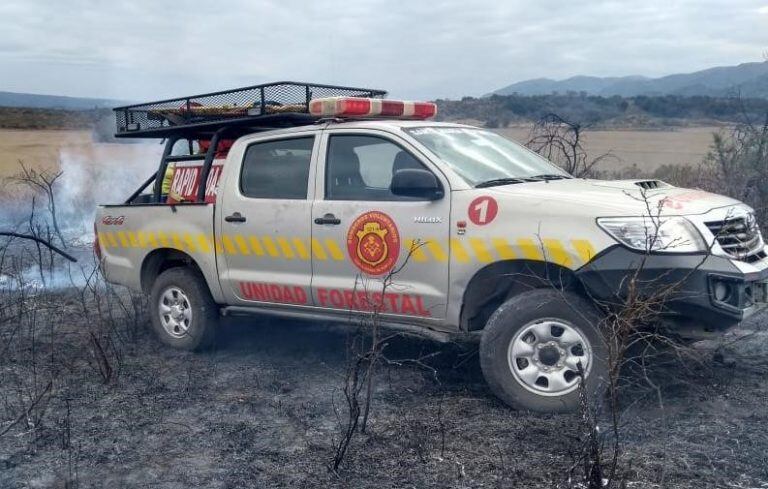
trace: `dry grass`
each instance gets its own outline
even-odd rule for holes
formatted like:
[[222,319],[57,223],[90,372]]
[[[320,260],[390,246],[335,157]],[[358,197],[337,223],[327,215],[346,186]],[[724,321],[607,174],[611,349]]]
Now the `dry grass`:
[[65,148],[70,148],[82,151],[93,146],[89,130],[24,130],[0,129],[0,178],[10,176],[18,171],[18,161],[23,160],[30,167],[41,169],[57,170],[60,151]]
[[[621,170],[636,165],[649,173],[664,165],[698,165],[703,159],[712,143],[712,134],[722,129],[718,127],[708,126],[706,127],[692,127],[664,130],[637,130],[633,129],[601,130],[590,130],[583,133],[585,151],[591,155],[598,155],[610,152],[618,157],[618,161],[606,161],[603,166],[598,165],[597,170],[609,171]],[[493,130],[496,132],[523,144],[529,139],[531,126],[526,124]]]
[[[712,133],[718,131],[719,127],[692,127],[665,131],[631,130],[597,130],[584,132],[586,150],[590,154],[602,154],[610,151],[618,157],[620,161],[611,163],[611,168],[598,168],[602,170],[617,170],[635,165],[650,172],[664,165],[695,165],[701,162],[712,141]],[[0,129],[0,178],[17,172],[17,160],[22,159],[31,167],[56,168],[59,152],[64,149],[82,154],[86,157],[109,159],[113,157],[118,158],[132,150],[124,145],[96,143],[92,142],[90,132],[86,130],[14,130]],[[530,126],[511,126],[495,131],[522,143],[528,140]]]

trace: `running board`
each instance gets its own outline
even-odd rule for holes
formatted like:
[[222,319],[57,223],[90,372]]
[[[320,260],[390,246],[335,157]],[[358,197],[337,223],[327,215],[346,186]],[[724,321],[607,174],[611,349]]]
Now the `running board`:
[[[267,316],[314,321],[322,321],[349,327],[357,326],[360,320],[366,319],[366,313],[345,314],[346,317],[331,318],[319,317],[317,312],[310,311],[279,309],[273,309],[237,306],[226,306],[221,309],[221,315],[226,316]],[[447,332],[439,331],[426,327],[384,320],[380,321],[381,327],[408,335],[427,339],[441,343],[458,342],[479,342],[481,332]]]

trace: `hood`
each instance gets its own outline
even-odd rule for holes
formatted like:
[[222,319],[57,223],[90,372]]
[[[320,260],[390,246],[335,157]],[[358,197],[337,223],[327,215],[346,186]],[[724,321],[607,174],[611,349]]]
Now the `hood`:
[[737,200],[720,195],[698,190],[675,187],[659,180],[617,180],[611,181],[580,179],[569,179],[534,182],[508,185],[483,189],[489,193],[524,199],[528,205],[546,204],[572,206],[577,206],[573,210],[581,213],[590,212],[596,216],[630,216],[649,215],[649,210],[654,216],[659,214],[669,216],[702,214],[716,208],[743,204]]

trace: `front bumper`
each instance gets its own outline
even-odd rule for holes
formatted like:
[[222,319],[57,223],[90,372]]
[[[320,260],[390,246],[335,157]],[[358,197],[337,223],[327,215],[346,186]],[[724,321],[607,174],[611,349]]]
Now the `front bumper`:
[[659,305],[663,316],[679,319],[683,322],[695,322],[710,330],[722,331],[750,316],[768,305],[768,267],[767,263],[748,265],[749,272],[729,258],[711,255],[654,254],[648,255],[617,245],[601,253],[589,263],[577,271],[577,275],[589,294],[602,303],[618,306],[624,303],[632,276],[638,278],[634,282],[643,297],[662,299]]

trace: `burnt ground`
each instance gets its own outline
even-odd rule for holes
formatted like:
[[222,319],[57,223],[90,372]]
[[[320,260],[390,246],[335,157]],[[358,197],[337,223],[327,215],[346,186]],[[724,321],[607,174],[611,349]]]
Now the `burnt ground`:
[[[202,354],[169,350],[157,342],[145,326],[147,317],[126,300],[127,308],[115,307],[116,297],[101,297],[102,313],[84,312],[79,289],[26,295],[26,313],[20,320],[9,315],[9,294],[0,333],[0,434],[17,421],[0,439],[0,487],[9,489],[41,487],[94,488],[144,487],[149,488],[348,487],[352,488],[451,487],[565,487],[583,443],[580,415],[544,415],[512,411],[496,400],[484,385],[473,347],[443,345],[406,337],[393,338],[386,352],[390,359],[421,358],[434,370],[409,363],[380,367],[368,433],[355,438],[339,474],[327,470],[346,414],[343,393],[350,329],[321,324],[260,319],[228,319],[215,349]],[[701,363],[688,368],[672,359],[645,372],[629,371],[622,399],[620,471],[628,487],[766,487],[768,483],[768,332],[758,332],[727,347],[723,356],[712,361],[714,343],[697,349]],[[763,329],[764,316],[747,324],[746,329]],[[610,431],[606,415],[599,422],[603,433]],[[101,358],[106,360],[113,373],[107,376]]]

